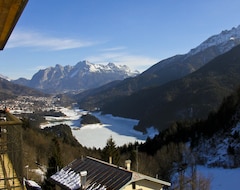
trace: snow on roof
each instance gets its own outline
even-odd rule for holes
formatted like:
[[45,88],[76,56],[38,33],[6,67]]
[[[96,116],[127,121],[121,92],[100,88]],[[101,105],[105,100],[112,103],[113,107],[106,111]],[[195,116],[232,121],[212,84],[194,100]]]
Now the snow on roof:
[[[78,189],[82,186],[79,173],[77,173],[70,168],[69,168],[66,170],[62,169],[58,172],[51,176],[51,180],[52,179],[62,185],[72,190]],[[106,190],[106,187],[101,185],[101,184],[94,183],[90,185],[85,189],[88,190]]]
[[38,185],[35,181],[29,180],[25,180],[25,182],[27,189],[33,189],[38,190],[36,189],[41,190],[41,186]]
[[[50,181],[64,189],[72,189],[70,190],[78,189],[84,186],[84,189],[89,190],[95,190],[116,189],[120,189],[129,184],[136,181],[147,180],[159,184],[168,186],[172,185],[170,183],[154,178],[117,166],[91,157],[83,157],[73,161],[58,172],[50,177]],[[83,174],[84,170],[86,175],[82,179]]]
[[75,189],[79,189],[81,187],[80,180],[80,176],[79,174],[74,172],[73,170],[72,172],[70,167],[69,169],[65,171],[66,170],[62,169],[58,172],[51,176],[52,179],[60,183],[61,184],[62,184],[70,189],[74,190]]

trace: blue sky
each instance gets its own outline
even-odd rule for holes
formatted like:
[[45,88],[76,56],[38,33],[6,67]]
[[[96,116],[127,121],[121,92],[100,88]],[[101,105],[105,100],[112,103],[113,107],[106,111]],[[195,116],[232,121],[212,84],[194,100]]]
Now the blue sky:
[[38,70],[59,64],[63,66],[68,65],[75,65],[78,61],[87,60],[92,63],[103,64],[110,62],[121,65],[127,64],[132,70],[143,71],[161,60],[177,54],[182,54],[186,53],[191,49],[197,46],[209,37],[219,33],[223,30],[229,30],[233,27],[240,25],[240,0],[200,0],[202,1],[193,0],[81,0],[61,1],[57,0],[29,0],[27,5],[3,51],[0,52],[0,63],[1,69],[0,74],[15,79],[22,77],[30,79]]

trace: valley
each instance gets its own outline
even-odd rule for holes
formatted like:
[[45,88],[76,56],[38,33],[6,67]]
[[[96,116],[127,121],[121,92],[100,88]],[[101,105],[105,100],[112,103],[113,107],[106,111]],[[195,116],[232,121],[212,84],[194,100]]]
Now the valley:
[[[138,142],[143,144],[148,137],[154,137],[159,131],[153,128],[148,128],[147,133],[143,134],[142,132],[134,130],[134,126],[139,122],[136,120],[118,117],[115,117],[111,115],[103,115],[99,112],[90,113],[100,119],[101,124],[94,124],[86,125],[83,127],[80,126],[80,120],[81,116],[89,112],[79,109],[76,104],[71,105],[65,108],[60,106],[61,98],[54,96],[45,97],[23,96],[19,96],[13,100],[6,100],[0,101],[0,105],[6,105],[2,108],[3,110],[5,106],[9,108],[11,113],[17,115],[24,115],[33,114],[39,112],[44,119],[42,123],[38,126],[42,129],[53,126],[58,125],[65,124],[71,127],[73,135],[79,142],[80,144],[89,148],[102,148],[106,145],[106,141],[112,136],[117,146],[122,146],[125,144]],[[57,112],[54,114],[57,116],[54,116],[53,112]],[[61,114],[55,114],[60,112]]]
[[[237,172],[240,165],[240,87],[240,55],[240,26],[224,32],[209,38],[201,44],[184,55],[177,55],[161,61],[151,67],[142,73],[129,71],[127,66],[117,67],[113,62],[105,66],[101,65],[95,65],[87,61],[78,62],[75,66],[62,66],[58,64],[54,67],[50,67],[37,72],[30,81],[23,79],[15,81],[9,81],[1,78],[0,83],[2,109],[7,108],[23,121],[23,126],[24,164],[31,163],[37,160],[47,167],[49,173],[53,174],[50,168],[62,167],[77,157],[84,155],[90,155],[108,162],[109,156],[113,157],[116,165],[122,167],[126,159],[132,159],[132,168],[150,176],[158,176],[162,179],[169,181],[175,186],[184,186],[189,189],[192,184],[198,184],[200,189],[203,182],[209,187],[212,178],[206,175],[205,168],[226,168]],[[81,116],[88,113],[99,119],[101,123],[81,125]],[[200,176],[201,169],[205,176]],[[218,183],[213,183],[215,190]],[[213,175],[218,175],[218,171]]]

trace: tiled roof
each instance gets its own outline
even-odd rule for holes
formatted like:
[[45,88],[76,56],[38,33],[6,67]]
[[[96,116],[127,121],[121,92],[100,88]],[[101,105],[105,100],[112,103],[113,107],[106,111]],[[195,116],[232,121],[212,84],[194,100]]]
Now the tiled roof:
[[109,189],[119,189],[129,182],[132,177],[132,172],[116,166],[90,157],[85,157],[87,158],[83,158],[75,160],[63,169],[52,176],[51,175],[51,180],[56,183],[60,186],[65,189],[78,189],[81,187],[80,172],[87,171],[87,178],[86,182],[85,189],[96,189],[94,190],[102,189],[100,190]]

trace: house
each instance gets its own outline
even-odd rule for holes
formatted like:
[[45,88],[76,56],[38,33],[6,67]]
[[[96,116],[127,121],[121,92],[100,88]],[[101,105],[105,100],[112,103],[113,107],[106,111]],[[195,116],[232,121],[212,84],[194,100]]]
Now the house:
[[155,189],[161,190],[165,188],[170,187],[171,183],[164,181],[135,172],[130,170],[130,160],[126,161],[127,169],[90,157],[82,157],[84,158],[77,159],[72,162],[58,172],[51,176],[50,179],[51,182],[56,185],[56,189],[68,189],[72,190],[76,189],[97,190],[134,190],[132,189],[141,190],[146,190]]

